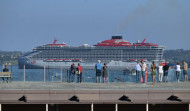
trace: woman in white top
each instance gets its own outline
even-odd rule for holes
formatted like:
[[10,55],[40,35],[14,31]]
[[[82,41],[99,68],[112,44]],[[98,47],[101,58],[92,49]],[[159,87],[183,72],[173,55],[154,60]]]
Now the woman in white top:
[[179,78],[180,76],[181,69],[180,68],[180,64],[181,63],[177,62],[176,69],[176,77],[178,82],[180,82]]
[[159,82],[162,82],[163,74],[163,68],[162,63],[160,63],[159,68]]

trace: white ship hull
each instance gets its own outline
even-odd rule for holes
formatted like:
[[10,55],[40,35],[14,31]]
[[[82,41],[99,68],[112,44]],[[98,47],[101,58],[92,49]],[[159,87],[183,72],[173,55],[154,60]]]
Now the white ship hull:
[[[84,70],[85,69],[95,69],[95,64],[97,63],[90,62],[92,63],[88,62],[89,63],[85,62],[63,62],[64,61],[60,62],[49,62],[42,60],[34,60],[30,59],[32,60],[23,61],[23,63],[21,62],[20,61],[19,68],[23,68],[25,64],[25,68],[35,69],[36,68],[58,68],[69,69],[72,63],[75,63],[75,67],[76,66],[80,63]],[[135,69],[135,65],[138,63],[134,62],[130,62],[116,61],[110,61],[112,62],[108,62],[107,65],[109,69],[123,69],[121,70],[130,69]],[[150,66],[151,62],[146,62],[147,66]],[[103,62],[102,64],[104,64]]]

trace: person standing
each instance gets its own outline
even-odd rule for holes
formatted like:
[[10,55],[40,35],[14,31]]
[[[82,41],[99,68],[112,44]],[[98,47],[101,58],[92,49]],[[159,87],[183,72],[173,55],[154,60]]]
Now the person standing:
[[141,74],[143,79],[143,83],[145,83],[145,74],[147,67],[145,63],[143,62],[145,61],[140,62],[142,63],[141,68]]
[[[3,72],[9,72],[9,70],[6,64],[5,67],[3,70]],[[5,78],[3,77],[2,76],[3,82],[5,82]],[[7,76],[6,81],[8,84],[8,78]]]
[[102,65],[100,60],[97,61],[99,62],[95,65],[96,73],[96,83],[100,83],[101,81],[101,75],[102,69]]
[[160,63],[159,68],[159,82],[162,82],[163,74],[163,68],[162,63]]
[[180,67],[180,63],[178,62],[177,62],[176,69],[176,77],[178,82],[180,82],[180,77],[179,79],[181,71]]
[[169,68],[168,63],[165,63],[165,66],[163,67],[165,80],[165,83],[168,82],[168,72]]
[[82,80],[82,65],[81,67],[80,63],[78,63],[78,69],[77,67],[78,72],[77,77],[77,82],[79,83],[80,82],[81,84]]
[[135,67],[136,71],[136,83],[140,83],[141,81],[141,70],[140,61],[138,61]]
[[74,63],[73,62],[70,68],[70,82],[74,82],[75,80],[75,72],[76,68]]
[[153,84],[155,84],[156,69],[157,68],[155,62],[156,61],[153,61],[151,67],[151,69],[150,69],[153,81]]
[[107,66],[105,62],[104,64],[103,69],[102,73],[103,71],[102,75],[104,79],[104,81],[102,81],[107,83],[108,79],[108,75]]
[[185,82],[188,82],[188,74],[187,76],[188,65],[184,60],[183,62],[184,66],[183,71]]

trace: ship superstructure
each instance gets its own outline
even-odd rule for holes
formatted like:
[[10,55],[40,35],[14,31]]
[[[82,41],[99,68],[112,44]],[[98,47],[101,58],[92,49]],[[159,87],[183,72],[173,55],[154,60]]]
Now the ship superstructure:
[[94,66],[97,61],[97,60],[101,60],[103,63],[107,63],[109,67],[120,68],[124,68],[129,67],[132,65],[134,65],[137,60],[154,61],[152,60],[158,61],[162,60],[163,54],[164,46],[160,46],[157,44],[149,43],[145,43],[146,38],[140,44],[139,40],[137,43],[131,43],[123,39],[122,40],[122,36],[112,36],[112,38],[111,39],[100,42],[93,46],[90,46],[86,44],[77,47],[69,46],[63,43],[64,44],[56,44],[57,40],[56,40],[51,44],[50,44],[39,46],[33,49],[33,52],[27,54],[19,59],[19,68],[23,68],[23,64],[27,68],[41,68],[45,67],[54,68],[69,68],[72,62],[76,63],[80,62],[83,67],[90,68],[94,68]]

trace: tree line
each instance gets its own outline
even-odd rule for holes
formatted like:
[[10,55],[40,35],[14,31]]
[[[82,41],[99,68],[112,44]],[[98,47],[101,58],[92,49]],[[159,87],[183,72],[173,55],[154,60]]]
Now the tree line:
[[20,51],[0,51],[0,65],[8,63],[8,64],[11,63],[13,65],[17,65],[18,63],[18,57],[22,56],[24,53]]
[[163,56],[163,58],[167,61],[171,63],[175,63],[178,62],[182,63],[183,60],[187,62],[189,65],[190,63],[190,50],[178,49],[174,50],[165,50]]

